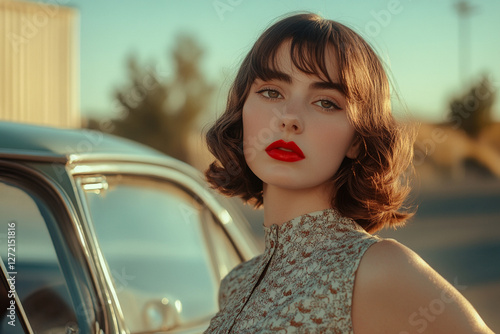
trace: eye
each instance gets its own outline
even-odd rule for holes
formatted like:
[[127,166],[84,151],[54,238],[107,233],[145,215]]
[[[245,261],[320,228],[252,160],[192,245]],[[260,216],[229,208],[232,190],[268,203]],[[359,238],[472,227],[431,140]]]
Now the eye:
[[336,103],[330,100],[324,99],[323,99],[316,101],[314,104],[326,110],[342,110],[342,108]]
[[275,99],[282,98],[282,96],[278,91],[273,89],[265,88],[266,89],[259,90],[257,93],[261,95],[266,98],[271,99]]

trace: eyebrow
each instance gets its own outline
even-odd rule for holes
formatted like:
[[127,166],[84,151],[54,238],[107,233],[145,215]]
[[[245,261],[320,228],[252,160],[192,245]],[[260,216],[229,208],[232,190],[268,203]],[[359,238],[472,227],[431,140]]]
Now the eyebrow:
[[315,82],[311,84],[311,88],[318,89],[325,89],[334,90],[338,91],[344,95],[346,95],[345,85],[344,85],[340,83],[331,82],[319,81],[320,82]]
[[[314,89],[323,89],[334,90],[338,91],[344,95],[346,95],[346,90],[344,85],[340,83],[332,82],[320,81],[311,83],[310,87]],[[282,81],[286,83],[292,83],[292,77],[284,72],[273,70],[268,70],[265,76],[264,75],[261,79],[265,81],[271,80],[275,80]]]
[[274,70],[271,70],[267,69],[265,75],[258,76],[261,77],[259,78],[265,81],[274,80],[282,81],[286,83],[292,83],[292,79],[291,76],[283,72]]

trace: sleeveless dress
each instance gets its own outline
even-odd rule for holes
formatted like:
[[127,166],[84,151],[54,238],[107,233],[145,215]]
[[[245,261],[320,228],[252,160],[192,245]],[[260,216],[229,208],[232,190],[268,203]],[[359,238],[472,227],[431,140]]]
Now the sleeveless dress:
[[212,319],[206,333],[352,333],[351,307],[356,270],[365,251],[373,244],[382,239],[368,233],[351,219],[343,217],[334,209],[328,209],[299,216],[279,226],[275,225],[265,228],[265,250],[263,254],[237,266],[222,280],[219,295],[219,304],[220,310]]

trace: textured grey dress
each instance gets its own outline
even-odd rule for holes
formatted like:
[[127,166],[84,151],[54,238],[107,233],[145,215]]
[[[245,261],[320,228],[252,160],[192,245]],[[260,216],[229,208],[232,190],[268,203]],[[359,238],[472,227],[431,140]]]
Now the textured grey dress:
[[381,239],[368,233],[351,219],[343,217],[335,210],[329,209],[303,215],[278,226],[265,227],[265,250],[263,254],[237,266],[222,281],[219,294],[220,311],[214,316],[206,333],[352,333],[351,309],[355,274],[363,254],[369,247]]

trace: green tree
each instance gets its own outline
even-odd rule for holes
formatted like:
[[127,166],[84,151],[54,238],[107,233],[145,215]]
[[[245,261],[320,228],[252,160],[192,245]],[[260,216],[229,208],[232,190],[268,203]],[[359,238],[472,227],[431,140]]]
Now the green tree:
[[475,137],[480,133],[483,128],[492,123],[492,107],[496,96],[495,91],[490,81],[484,76],[478,83],[471,87],[469,91],[454,99],[450,103],[450,108],[449,119],[454,128],[458,128],[462,129],[468,134],[473,137]]
[[[178,159],[188,162],[189,156],[188,139],[194,129],[196,119],[209,103],[213,90],[213,85],[209,84],[200,69],[200,61],[203,55],[203,50],[193,38],[182,34],[177,39],[172,55],[173,71],[171,76],[162,76],[152,68],[140,67],[136,59],[132,56],[128,62],[129,83],[123,88],[116,91],[115,96],[118,104],[121,109],[121,117],[111,120],[111,124],[102,130],[143,143]],[[90,121],[89,125],[95,128],[95,122]]]

